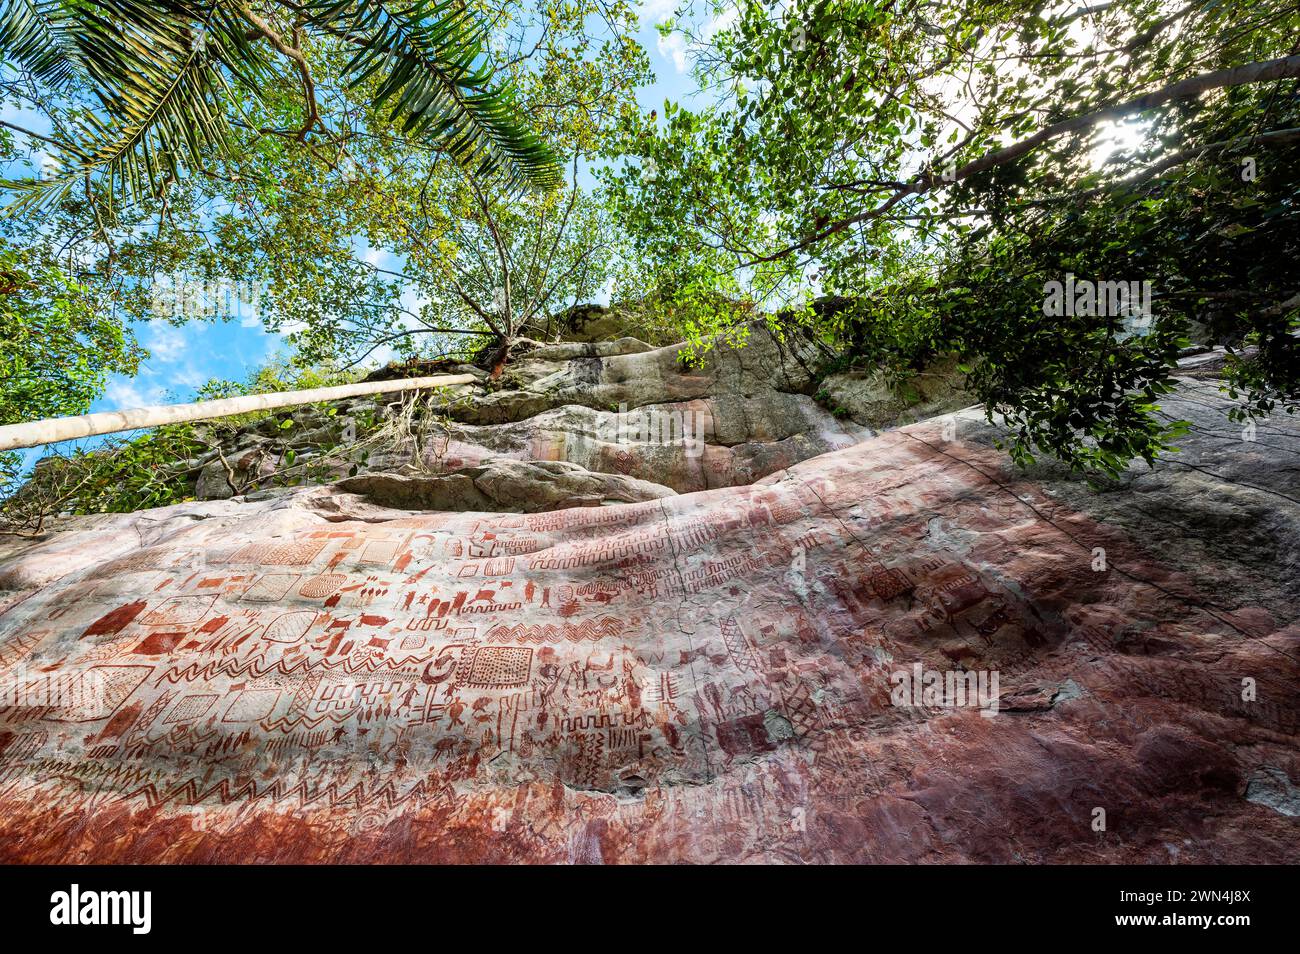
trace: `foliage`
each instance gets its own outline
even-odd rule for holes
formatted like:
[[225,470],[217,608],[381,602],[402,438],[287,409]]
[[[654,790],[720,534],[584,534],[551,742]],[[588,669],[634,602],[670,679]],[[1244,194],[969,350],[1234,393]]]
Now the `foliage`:
[[[510,176],[466,175],[465,164],[450,161],[441,138],[431,145],[400,117],[420,103],[391,86],[408,78],[403,66],[372,71],[375,46],[357,63],[358,38],[347,30],[301,28],[271,4],[257,15],[270,29],[252,46],[272,59],[257,77],[257,96],[220,98],[228,149],[204,149],[183,178],[165,177],[165,186],[124,208],[101,179],[64,194],[38,228],[72,251],[107,294],[135,321],[150,315],[151,290],[167,279],[259,288],[259,314],[268,329],[281,333],[307,364],[328,360],[340,366],[397,355],[464,353],[490,339],[510,339],[526,321],[594,296],[603,288],[618,239],[600,198],[584,185],[587,166],[634,110],[634,88],[648,75],[645,54],[631,38],[636,6],[626,0],[540,0],[527,4],[475,0],[452,20],[486,24],[477,67],[510,93],[511,112],[523,114],[568,175],[546,179],[547,189],[519,191]],[[79,113],[67,97],[45,97],[38,85],[21,76],[7,91],[19,105],[42,113],[56,130],[68,129]],[[311,16],[339,18],[349,4],[308,3]],[[291,45],[292,55],[280,55],[270,33]],[[34,161],[44,145],[27,137]],[[361,9],[393,9],[387,4],[362,4]],[[30,216],[13,228],[38,227]]]
[[168,505],[192,498],[193,483],[183,463],[208,448],[191,425],[173,425],[123,440],[113,440],[92,449],[76,448],[68,452],[56,452],[42,459],[14,492],[0,500],[0,530],[7,532],[40,532],[52,516],[131,511]]
[[512,179],[548,189],[558,177],[554,157],[538,137],[520,122],[510,88],[492,89],[493,71],[483,52],[488,25],[460,2],[424,0],[396,4],[375,0],[310,0],[306,3],[193,0],[4,0],[0,7],[0,54],[26,70],[31,79],[84,106],[66,111],[53,139],[60,171],[54,175],[10,186],[23,190],[12,206],[17,209],[47,207],[93,173],[107,177],[107,194],[133,200],[160,196],[185,173],[202,169],[214,154],[231,154],[244,99],[257,100],[279,64],[295,71],[301,84],[297,127],[253,127],[306,143],[322,123],[316,86],[303,50],[315,42],[330,42],[349,54],[341,75],[350,87],[370,86],[369,107],[411,139],[435,144],[480,176],[504,169]]
[[[623,146],[636,160],[610,173],[609,185],[641,256],[674,284],[691,289],[744,287],[755,300],[784,301],[793,320],[816,317],[799,296],[806,291],[849,300],[817,323],[866,361],[884,362],[900,373],[940,351],[961,354],[974,392],[1013,427],[1015,457],[1028,462],[1037,447],[1082,468],[1117,473],[1134,457],[1150,460],[1176,437],[1179,424],[1162,420],[1157,407],[1184,338],[1222,342],[1238,350],[1232,378],[1254,413],[1295,405],[1297,378],[1295,347],[1297,145],[1294,44],[1300,10],[1283,0],[1167,3],[1132,0],[1089,6],[986,0],[943,4],[865,0],[777,5],[744,0],[733,24],[699,47],[696,73],[715,99],[697,111],[666,105],[664,119],[627,124]],[[1117,314],[1046,315],[1046,288],[1069,274],[1094,282],[1150,282],[1155,315],[1137,326]],[[1102,163],[1098,152],[1115,136],[1133,140]]]
[[[143,354],[129,333],[110,315],[102,311],[93,291],[31,248],[16,248],[0,240],[0,339],[5,343],[0,352],[0,424],[12,424],[45,417],[85,413],[112,373],[133,374]],[[20,456],[11,452],[0,455],[0,490],[19,473]]]
[[[327,364],[308,365],[297,356],[281,352],[275,355],[265,364],[251,371],[243,382],[212,378],[197,390],[195,400],[200,401],[248,395],[332,387],[355,382],[360,377],[355,373],[342,372]],[[240,421],[240,416],[227,420]]]
[[[1225,383],[1245,419],[1295,409],[1299,390],[1300,57],[1295,48],[1300,9],[1287,0],[1124,0],[1086,5],[1025,0],[806,0],[802,3],[684,1],[676,24],[706,100],[642,113],[634,95],[649,73],[630,0],[488,0],[404,6],[327,1],[207,4],[202,64],[118,171],[148,184],[124,207],[120,177],[70,179],[40,219],[18,217],[0,226],[13,248],[31,248],[51,287],[75,285],[122,324],[148,316],[160,275],[258,284],[263,322],[288,338],[298,365],[347,372],[359,362],[389,356],[490,355],[499,371],[516,336],[552,332],[553,317],[606,289],[638,325],[688,337],[693,360],[719,335],[741,342],[757,317],[778,332],[807,324],[856,363],[881,367],[900,384],[942,355],[956,355],[971,391],[1011,428],[1010,453],[1024,463],[1045,452],[1081,469],[1111,474],[1168,450],[1182,426],[1159,410],[1185,346],[1220,343],[1231,349]],[[7,99],[43,113],[60,143],[102,120],[118,132],[144,115],[88,111],[84,94],[95,87],[138,105],[154,95],[125,87],[123,59],[74,16],[96,8],[145,16],[135,0],[0,1],[25,13],[0,41],[23,69],[2,84]],[[145,76],[171,75],[193,52],[194,5],[167,2],[151,14],[163,39]],[[515,178],[478,175],[503,164],[537,172],[542,154],[510,131],[521,112],[563,167],[540,190],[519,192]],[[1150,313],[1126,300],[1055,307],[1076,281],[1093,290],[1123,282]],[[462,50],[457,75],[441,86],[433,63],[446,50]],[[41,136],[0,133],[0,147],[43,151]]]
[[0,423],[14,423],[41,417],[84,413],[110,373],[133,374],[142,353],[131,336],[112,319],[101,312],[89,290],[54,263],[39,260],[30,249],[16,249],[0,241],[0,337],[6,344],[0,355],[0,377],[7,383],[0,395]]
[[[241,492],[265,485],[283,486],[330,479],[367,460],[374,441],[367,442],[380,428],[379,416],[370,412],[353,412],[344,428],[337,404],[324,403],[271,414],[261,412],[200,422],[169,425],[82,446],[53,447],[25,479],[0,498],[0,528],[22,532],[39,532],[51,516],[134,511],[192,500],[200,465],[216,461],[233,470],[226,458],[241,436],[255,432],[273,438],[276,471],[270,478],[239,488]],[[356,378],[327,368],[301,368],[283,357],[253,371],[244,382],[212,379],[199,389],[197,397],[202,400],[338,385]],[[306,420],[323,424],[309,449],[292,449]]]

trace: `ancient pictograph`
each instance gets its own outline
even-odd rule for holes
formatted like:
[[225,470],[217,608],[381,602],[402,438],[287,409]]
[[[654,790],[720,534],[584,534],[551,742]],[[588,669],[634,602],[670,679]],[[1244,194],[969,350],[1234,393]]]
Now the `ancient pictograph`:
[[[1297,730],[1295,669],[1257,643],[1282,625],[1256,619],[1251,635],[1206,602],[1169,596],[1182,586],[1142,552],[1108,537],[1112,562],[1128,574],[1092,572],[1087,520],[1063,514],[1025,481],[1015,493],[987,492],[997,458],[967,447],[978,468],[901,436],[888,435],[757,484],[633,504],[526,515],[464,513],[330,521],[304,513],[265,536],[256,528],[182,529],[169,541],[104,561],[32,592],[0,614],[0,821],[7,856],[35,860],[339,860],[364,842],[366,858],[397,860],[918,860],[952,842],[976,816],[957,799],[956,767],[928,754],[940,738],[961,738],[977,776],[999,757],[1019,766],[1025,799],[1045,784],[1042,765],[1009,734],[1010,719],[1040,719],[1036,744],[1096,759],[1099,791],[1124,775],[1102,757],[1107,745],[1136,747],[1146,705],[1172,706],[1177,718],[1217,720],[1252,739],[1260,758],[1279,758]],[[889,673],[911,665],[1001,672],[1004,714],[891,705]],[[1233,679],[1206,682],[1201,670],[1155,652],[1079,669],[1135,634],[1152,641],[1163,631],[1211,641],[1259,677],[1261,704],[1240,702]],[[1061,699],[1094,696],[1125,706],[1089,739],[1060,716]],[[1150,751],[1183,759],[1176,739]],[[1088,611],[1089,593],[1118,612]]]

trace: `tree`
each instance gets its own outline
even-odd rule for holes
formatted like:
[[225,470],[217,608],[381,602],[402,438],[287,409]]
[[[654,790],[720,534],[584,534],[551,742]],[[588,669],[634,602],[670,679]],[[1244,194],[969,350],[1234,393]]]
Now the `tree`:
[[[92,291],[31,248],[16,248],[0,241],[0,339],[6,343],[0,353],[0,426],[49,416],[79,414],[87,410],[112,373],[133,374],[137,368],[143,352],[111,313],[104,312]],[[16,478],[21,468],[18,455],[0,451],[0,491]]]
[[[296,61],[286,60],[265,76],[256,101],[227,103],[230,148],[205,154],[189,175],[125,208],[113,203],[103,181],[65,195],[57,207],[64,241],[77,249],[78,259],[134,319],[150,315],[151,287],[187,280],[259,289],[260,318],[297,348],[304,363],[335,362],[340,368],[396,350],[401,355],[460,353],[513,338],[526,321],[599,292],[616,235],[599,199],[584,186],[586,165],[604,148],[615,124],[631,113],[635,88],[647,73],[644,53],[630,37],[636,14],[629,2],[539,0],[535,5],[482,1],[466,7],[484,25],[481,69],[492,74],[567,171],[547,189],[519,189],[515,176],[482,174],[434,145],[399,134],[390,121],[379,74],[355,78],[353,45],[330,31],[303,32],[299,49],[315,94],[315,124],[302,140],[303,82]],[[67,123],[63,104],[44,102],[55,128]]]
[[[444,178],[413,196],[410,211],[386,218],[383,229],[394,247],[402,248],[413,276],[412,285],[424,295],[426,314],[444,326],[484,329],[495,347],[492,369],[498,375],[516,339],[526,327],[538,335],[549,332],[552,313],[559,305],[583,302],[601,291],[616,237],[599,201],[585,192],[576,180],[578,162],[575,156],[571,186],[543,195],[517,197],[464,177]],[[387,337],[385,341],[398,340],[429,327],[425,317]]]
[[[698,112],[668,107],[663,125],[631,124],[625,142],[638,159],[609,180],[642,255],[690,288],[742,281],[754,296],[791,303],[806,286],[835,300],[818,323],[861,357],[907,373],[941,350],[962,355],[970,385],[992,415],[1007,415],[1016,456],[1027,462],[1036,446],[1081,467],[1117,472],[1134,456],[1151,460],[1176,436],[1178,424],[1160,419],[1157,396],[1169,387],[1171,367],[1188,335],[1234,347],[1230,384],[1247,397],[1243,414],[1294,406],[1296,395],[1296,147],[1300,135],[1294,88],[1300,61],[1293,48],[1300,10],[1281,0],[1167,4],[1137,0],[1082,6],[974,0],[952,4],[850,0],[778,6],[743,0],[733,25],[698,47],[697,73],[717,97]],[[1153,315],[1045,312],[1048,286],[1078,277],[1090,284],[1132,279],[1152,289]],[[1095,156],[1108,137],[1127,134],[1132,141],[1102,163]]]
[[[134,373],[143,354],[128,331],[132,322],[150,318],[150,289],[156,276],[197,260],[210,280],[217,261],[202,231],[216,197],[193,178],[220,180],[247,149],[269,161],[297,153],[336,169],[349,135],[331,127],[308,51],[326,50],[340,88],[353,92],[352,107],[392,140],[431,149],[485,180],[549,190],[559,177],[555,156],[518,117],[511,88],[498,84],[483,52],[489,24],[475,11],[459,3],[295,2],[291,0],[141,3],[136,0],[0,0],[0,97],[45,116],[50,134],[0,122],[0,159],[13,160],[20,141],[43,162],[40,178],[5,182],[10,194],[0,226],[4,274],[3,329],[7,343],[0,394],[0,423],[85,411],[112,372]],[[7,478],[18,472],[14,455],[4,456]],[[147,233],[144,227],[156,214],[160,227]]]
[[[407,149],[372,133],[351,140],[345,175],[320,177],[321,169],[303,166],[279,195],[243,192],[249,207],[260,211],[229,222],[218,247],[243,268],[256,262],[270,291],[270,324],[288,335],[307,361],[334,358],[347,367],[388,347],[406,355],[492,350],[502,362],[521,329],[543,327],[550,313],[600,292],[618,236],[601,200],[583,184],[586,168],[606,147],[616,125],[632,114],[635,88],[648,75],[644,51],[629,37],[636,22],[632,4],[541,0],[536,5],[483,3],[497,42],[488,52],[489,62],[518,92],[518,102],[569,169],[561,189],[521,194],[499,180],[468,176],[435,154]],[[358,257],[352,238],[364,235],[370,255]],[[373,260],[382,251],[397,264],[379,268]],[[311,270],[311,281],[303,281],[302,268]]]

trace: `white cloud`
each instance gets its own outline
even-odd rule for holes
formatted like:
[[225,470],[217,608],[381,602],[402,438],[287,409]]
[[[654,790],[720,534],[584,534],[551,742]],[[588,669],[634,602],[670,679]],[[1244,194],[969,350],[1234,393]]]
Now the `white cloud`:
[[163,322],[149,322],[149,330],[145,343],[153,359],[165,363],[175,362],[183,356],[190,347],[183,329]]
[[709,19],[701,31],[701,37],[706,42],[711,40],[717,33],[730,28],[736,23],[739,17],[739,7],[733,4]]
[[671,59],[677,71],[683,73],[687,70],[686,49],[683,37],[675,32],[666,36],[662,35],[658,36],[656,43],[659,54],[666,59]]
[[130,379],[119,378],[109,381],[102,400],[113,409],[122,410],[142,407],[160,403],[163,399],[164,389],[159,386],[150,386],[143,389]]
[[374,349],[361,363],[360,367],[382,367],[395,360],[399,356],[394,348],[389,345],[385,344]]
[[600,291],[595,294],[594,303],[605,306],[609,305],[612,299],[616,286],[616,277],[612,274],[607,277],[606,282]]
[[641,18],[644,23],[659,23],[668,19],[675,11],[679,0],[645,0],[641,5]]
[[38,111],[10,103],[0,104],[0,120],[19,125],[32,131],[48,135],[51,131],[49,120]]
[[187,363],[172,376],[170,382],[174,391],[194,390],[207,382],[210,376],[202,371],[192,363]]
[[352,242],[354,253],[359,260],[377,269],[400,272],[401,260],[391,252],[385,249],[374,247],[362,237],[357,237]]
[[[660,35],[655,39],[658,52],[664,59],[671,60],[678,73],[685,73],[688,68],[688,55],[693,51],[698,50],[711,41],[718,33],[735,25],[739,18],[739,6],[732,4],[709,18],[699,29],[695,42],[688,45],[682,35],[676,32],[671,33],[666,36]],[[647,0],[646,10],[665,8],[671,12],[676,5],[674,0]]]
[[[400,306],[412,313],[418,315],[422,307],[428,303],[428,299],[416,287],[407,285],[402,291],[399,298]],[[406,315],[400,315],[404,327],[415,327],[419,324]]]

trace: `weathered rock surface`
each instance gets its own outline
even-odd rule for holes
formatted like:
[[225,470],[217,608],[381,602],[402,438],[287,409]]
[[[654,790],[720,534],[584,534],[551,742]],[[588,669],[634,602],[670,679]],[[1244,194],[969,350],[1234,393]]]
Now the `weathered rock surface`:
[[843,426],[804,395],[769,391],[760,400],[741,397],[648,405],[621,412],[601,411],[575,404],[544,410],[522,421],[492,425],[448,424],[444,442],[424,458],[424,465],[438,471],[450,471],[502,457],[523,460],[563,460],[598,473],[621,474],[666,485],[680,492],[746,484],[788,466],[832,449],[847,447],[870,434],[852,425]]
[[828,374],[821,382],[820,395],[825,403],[844,417],[862,426],[878,429],[914,422],[971,405],[976,399],[962,389],[962,375],[958,372],[956,358],[947,357],[914,375],[904,388],[899,388],[879,370],[869,372],[853,371]]
[[656,333],[656,328],[641,327],[635,319],[629,320],[629,315],[626,308],[612,308],[598,305],[584,304],[575,307],[549,321],[538,322],[536,326],[525,326],[525,333],[542,338],[548,338],[556,334],[568,341],[588,343],[599,343],[633,332],[651,339]]
[[[457,389],[459,399],[444,409],[448,417],[419,449],[397,448],[363,461],[339,457],[332,474],[339,478],[352,469],[450,475],[449,485],[467,486],[477,478],[467,472],[498,460],[566,462],[593,473],[652,482],[680,493],[746,484],[805,459],[849,446],[871,435],[872,430],[834,416],[811,396],[826,356],[814,342],[796,335],[781,343],[757,325],[742,349],[720,342],[698,367],[686,363],[683,344],[657,348],[635,338],[547,344],[520,340],[497,388],[485,382]],[[294,450],[299,474],[309,471],[312,452],[332,445],[346,452],[345,430],[363,417],[383,418],[383,406],[366,402],[340,404],[333,419],[307,408],[295,412],[296,427],[282,432],[276,418],[252,424],[222,456],[212,454],[198,469],[194,495],[200,499],[223,499],[275,483],[275,475],[286,468],[285,450]],[[894,398],[889,406],[906,408],[908,402]],[[875,417],[884,422],[888,415],[883,409]]]
[[520,461],[497,458],[480,465],[434,476],[410,476],[376,473],[347,478],[336,485],[342,492],[362,495],[368,502],[408,510],[507,512],[534,513],[584,506],[596,506],[652,500],[674,495],[674,491],[658,484],[625,476],[591,472],[575,464],[559,461]]
[[[1280,419],[1245,440],[1211,386],[1191,381],[1167,408],[1195,425],[1180,455],[1098,494],[1053,467],[1018,473],[988,444],[995,433],[974,411],[913,425],[775,471],[752,486],[728,486],[626,504],[527,514],[421,512],[428,486],[365,476],[365,497],[342,488],[306,489],[68,523],[42,540],[0,544],[0,858],[12,861],[420,861],[583,862],[674,861],[1285,862],[1300,850],[1300,628],[1297,624],[1300,426]],[[897,673],[997,674],[996,704],[949,706],[950,699],[893,698]],[[706,393],[665,371],[655,399],[703,400]],[[601,364],[601,399],[623,400],[633,386]]]

